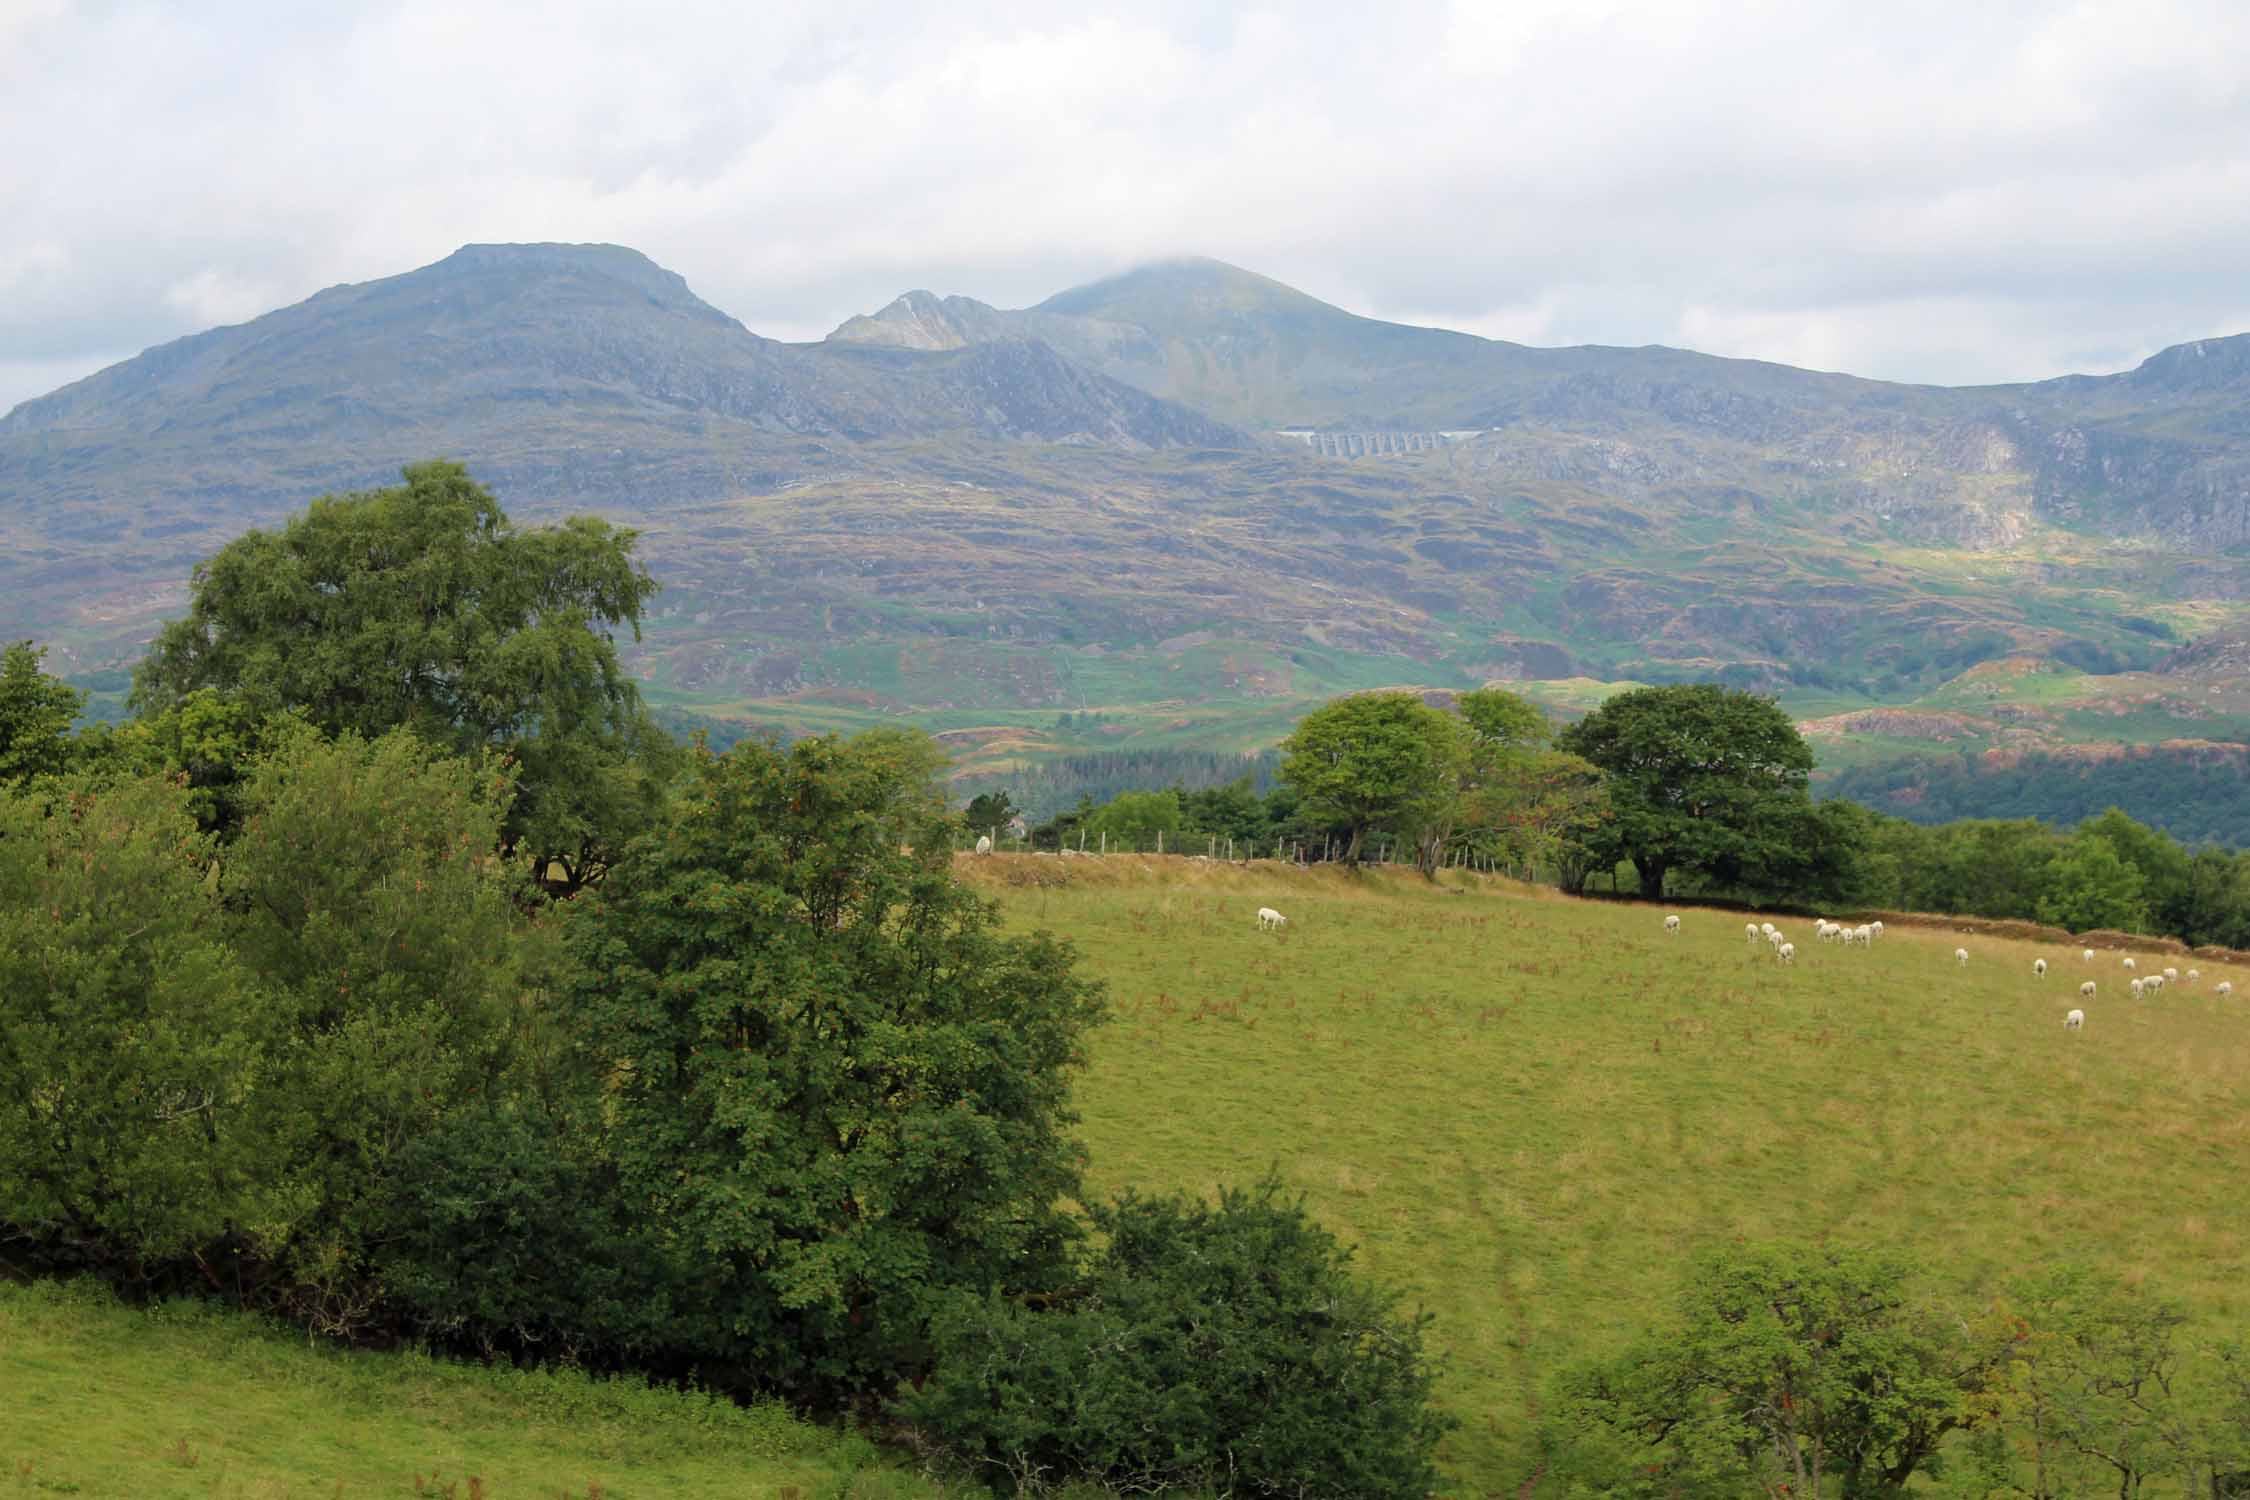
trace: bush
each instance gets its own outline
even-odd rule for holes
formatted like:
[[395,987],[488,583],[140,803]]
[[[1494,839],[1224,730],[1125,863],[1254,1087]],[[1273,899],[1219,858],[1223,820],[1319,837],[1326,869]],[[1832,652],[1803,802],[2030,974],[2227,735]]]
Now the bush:
[[287,1165],[276,1160],[273,1113],[261,1107],[263,1002],[228,939],[224,912],[209,880],[211,845],[197,830],[181,788],[151,777],[97,792],[82,785],[51,784],[52,798],[0,793],[0,1221],[58,1260],[110,1267],[186,1256],[242,1226],[271,1222],[293,1202]]
[[1180,1488],[1225,1494],[1315,1496],[1422,1495],[1435,1484],[1434,1446],[1451,1422],[1430,1405],[1435,1372],[1423,1349],[1424,1316],[1398,1316],[1395,1298],[1352,1275],[1349,1253],[1270,1179],[1252,1191],[1223,1191],[1217,1207],[1186,1199],[1126,1197],[1088,1212],[1106,1244],[1068,1304],[1043,1308],[995,1296],[957,1298],[935,1323],[936,1374],[899,1409],[963,1462],[1020,1493],[1083,1479],[1134,1492]]
[[1067,1081],[1104,1003],[1059,943],[1000,935],[994,910],[952,878],[940,753],[923,737],[879,732],[699,755],[665,825],[634,845],[634,856],[572,910],[567,926],[578,965],[560,1011],[602,1083],[602,1146],[652,1257],[677,1268],[672,1347],[699,1364],[824,1401],[892,1386],[927,1367],[926,1329],[937,1298],[953,1290],[1042,1289],[1068,1273],[1072,1222],[1057,1204],[1076,1192],[1082,1149],[1068,1133]]

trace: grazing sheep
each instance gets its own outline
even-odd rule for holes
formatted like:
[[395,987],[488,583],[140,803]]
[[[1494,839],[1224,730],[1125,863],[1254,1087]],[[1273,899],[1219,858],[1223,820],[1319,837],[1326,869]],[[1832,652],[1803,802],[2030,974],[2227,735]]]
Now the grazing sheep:
[[1677,934],[1681,927],[1681,918],[1677,915],[1667,915],[1664,920],[1664,930],[1670,934]]
[[2095,957],[2095,950],[2090,948],[2082,949],[2082,962],[2092,962]]
[[1875,937],[1883,936],[1884,924],[1878,920],[1868,924],[1868,931]]
[[2123,970],[2131,971],[2136,969],[2136,962],[2132,957],[2128,956],[2121,960]]
[[2191,967],[2186,974],[2187,983],[2193,984],[2199,982],[2200,978],[2200,971]]
[[2215,988],[2215,994],[2222,996],[2231,995],[2233,987],[2231,981],[2221,981]]
[[2034,971],[2035,977],[2043,978],[2047,974],[2048,964],[2044,958],[2034,960]]
[[2081,996],[2088,999],[2094,998],[2096,991],[2096,982],[2089,980],[2082,983],[2078,990]]
[[1816,937],[1822,940],[1832,940],[1840,930],[1840,925],[1822,918],[1816,925]]
[[2064,1023],[2066,1029],[2082,1029],[2085,1017],[2082,1009],[2074,1008],[2067,1012]]
[[1261,907],[1257,914],[1258,924],[1261,930],[1278,930],[1286,925],[1287,919],[1279,912],[1269,907]]
[[2133,998],[2143,998],[2145,994],[2146,981],[2137,977],[2129,982],[2129,988]]
[[1766,938],[1770,946],[1778,948],[1784,941],[1784,935],[1777,929],[1771,929],[1766,933]]
[[1770,941],[1778,935],[1778,930],[1772,923],[1761,923],[1759,929],[1762,935]]
[[2167,966],[2163,971],[2163,976],[2167,982],[2177,982],[2180,976],[2177,967]]
[[1968,962],[1969,954],[1965,948],[1956,948],[1955,953],[1957,963],[1964,965]]
[[987,855],[992,852],[993,844],[990,835],[980,835],[975,844],[975,852],[979,855]]
[[1745,928],[1747,941],[1754,946],[1759,940],[1761,935],[1759,925],[1754,923],[1747,923]]
[[2147,990],[2152,992],[2161,991],[2165,986],[2167,982],[2162,974],[2148,976],[2144,982]]
[[1782,942],[1776,950],[1776,955],[1779,961],[1784,964],[1793,964],[1796,951],[1794,944],[1790,942]]

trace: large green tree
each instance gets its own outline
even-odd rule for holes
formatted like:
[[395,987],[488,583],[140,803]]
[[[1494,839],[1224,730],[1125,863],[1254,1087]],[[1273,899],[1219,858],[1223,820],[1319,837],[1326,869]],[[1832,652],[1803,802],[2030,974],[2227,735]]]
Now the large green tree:
[[497,768],[445,756],[404,730],[370,743],[350,734],[330,743],[303,727],[263,757],[242,790],[242,828],[229,846],[198,830],[191,792],[173,775],[57,781],[53,796],[0,796],[0,1218],[39,1249],[138,1278],[178,1273],[292,1310],[331,1332],[353,1332],[380,1310],[368,1272],[381,1209],[406,1150],[493,1082],[521,1014],[522,876],[494,856],[510,785]]
[[42,670],[43,650],[26,641],[9,645],[0,656],[0,788],[39,776],[61,774],[71,761],[70,729],[85,701],[85,695]]
[[1907,1263],[1883,1253],[1775,1243],[1707,1253],[1694,1264],[1673,1323],[1621,1357],[1566,1378],[1556,1420],[1566,1492],[1689,1500],[1735,1500],[1755,1494],[1857,1500],[1902,1496],[1948,1434],[1974,1421],[2001,1354],[1996,1341],[1974,1339],[1918,1300]]
[[1645,896],[1660,897],[1672,870],[1691,872],[1720,883],[1756,887],[1786,882],[1791,868],[1802,863],[1801,841],[1810,830],[1807,779],[1815,758],[1790,720],[1771,700],[1711,683],[1634,689],[1611,698],[1557,738],[1559,747],[1601,768],[1607,777],[1611,815],[1589,842],[1603,856],[1631,861]]
[[1085,1030],[1104,1013],[1098,988],[1075,974],[1069,951],[1043,936],[1004,937],[992,908],[952,878],[942,753],[922,736],[871,733],[850,741],[808,738],[784,750],[748,741],[721,756],[699,751],[665,822],[568,915],[579,969],[564,1010],[606,1087],[607,1146],[626,1196],[647,1213],[649,1252],[680,1268],[676,1343],[707,1362],[827,1395],[888,1385],[926,1362],[925,1328],[941,1293],[1050,1288],[1066,1271],[1071,1225],[1060,1204],[1076,1191],[1081,1160],[1066,1096]]
[[2062,857],[2053,861],[2045,871],[2044,891],[2036,903],[2038,920],[2079,932],[2100,929],[2135,931],[2146,929],[2150,917],[2141,869],[2123,859],[2109,840],[2081,833]]
[[325,732],[375,736],[399,727],[466,754],[497,747],[520,763],[520,791],[508,828],[515,850],[571,888],[599,875],[628,831],[651,815],[671,742],[650,723],[618,656],[616,631],[637,631],[655,581],[633,557],[635,533],[583,516],[545,528],[519,529],[459,464],[439,460],[407,467],[400,487],[317,499],[278,532],[251,531],[196,568],[188,616],[164,627],[136,675],[134,702],[144,712],[161,713],[205,687],[241,700],[254,719],[292,711]]
[[1344,859],[1357,863],[1369,831],[1382,827],[1407,837],[1450,810],[1460,739],[1452,717],[1431,708],[1413,693],[1386,692],[1340,698],[1308,714],[1284,743],[1280,778],[1296,792],[1301,813],[1344,832]]
[[228,940],[226,915],[209,876],[210,851],[178,786],[153,776],[102,790],[66,784],[53,799],[0,793],[0,1225],[83,1266],[180,1257],[287,1211],[271,1162],[268,1123],[256,1108],[263,1001]]

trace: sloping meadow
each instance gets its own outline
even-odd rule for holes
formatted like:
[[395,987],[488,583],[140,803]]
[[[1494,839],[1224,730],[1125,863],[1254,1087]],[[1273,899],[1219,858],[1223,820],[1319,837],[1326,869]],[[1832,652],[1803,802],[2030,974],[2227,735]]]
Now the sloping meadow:
[[[1117,1009],[1077,1090],[1097,1188],[1211,1190],[1276,1168],[1374,1272],[1437,1313],[1433,1342],[1450,1358],[1443,1399],[1463,1422],[1442,1455],[1450,1477],[1471,1493],[1520,1484],[1536,1462],[1532,1439],[1555,1372],[1578,1359],[1610,1354],[1665,1316],[1689,1254],[1740,1239],[1787,1237],[1903,1249],[1928,1267],[1931,1297],[1976,1309],[2013,1273],[2081,1260],[2184,1302],[2204,1336],[2250,1325],[2250,1175],[2250,969],[2145,948],[2138,972],[2200,967],[2201,980],[2133,1001],[2119,951],[1992,935],[1983,923],[1894,926],[1867,951],[1816,942],[1810,919],[1781,919],[1798,957],[1785,969],[1727,912],[1684,909],[1680,934],[1667,936],[1659,908],[1569,900],[1490,882],[1169,859],[995,855],[961,862],[1019,928],[1046,927],[1074,941]],[[1262,904],[1289,918],[1278,934],[1258,930]],[[2087,1011],[2083,1032],[2063,1028],[2070,1007]]]

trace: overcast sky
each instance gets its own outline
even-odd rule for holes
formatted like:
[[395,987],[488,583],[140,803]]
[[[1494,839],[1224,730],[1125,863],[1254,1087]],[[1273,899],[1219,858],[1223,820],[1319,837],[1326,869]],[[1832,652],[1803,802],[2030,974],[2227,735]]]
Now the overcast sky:
[[1361,312],[1537,343],[1666,343],[1894,378],[1960,383],[2121,368],[2167,343],[2250,329],[2250,5],[2238,0],[2066,4],[1971,0],[1486,0],[1472,4],[1142,5],[608,0],[191,1],[0,0],[0,408],[176,335],[435,260],[469,240],[606,240],[639,247],[759,333],[806,339],[917,285],[1013,307],[1149,257],[1202,252],[1248,266]]

